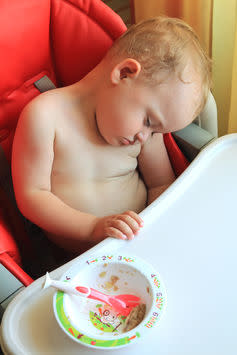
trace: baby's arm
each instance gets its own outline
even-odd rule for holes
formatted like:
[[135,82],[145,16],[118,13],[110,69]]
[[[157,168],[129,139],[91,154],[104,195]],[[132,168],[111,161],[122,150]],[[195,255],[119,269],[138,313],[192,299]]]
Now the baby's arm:
[[154,200],[175,180],[175,176],[173,171],[163,139],[163,135],[159,133],[155,133],[150,137],[142,147],[141,152],[138,158],[138,166],[148,190],[148,205]]
[[79,212],[68,206],[51,192],[51,173],[54,156],[55,123],[53,108],[51,109],[52,102],[54,102],[54,98],[47,94],[43,94],[32,102],[23,110],[18,123],[13,144],[12,161],[12,174],[15,194],[18,206],[24,216],[48,232],[59,236],[64,235],[72,238],[78,238],[85,239],[92,231],[96,223],[96,217],[91,215]]
[[91,241],[95,243],[109,236],[123,239],[123,235],[130,239],[135,234],[139,228],[139,216],[126,213],[116,216],[110,216],[103,218],[99,218],[93,215],[76,210],[65,203],[51,192],[51,173],[54,156],[55,127],[56,125],[54,111],[55,106],[51,107],[52,102],[50,94],[43,94],[38,98],[31,102],[23,111],[19,120],[13,144],[12,165],[12,175],[16,199],[19,207],[24,216],[48,232],[52,240],[59,245],[70,250],[75,251],[80,245],[80,241]]

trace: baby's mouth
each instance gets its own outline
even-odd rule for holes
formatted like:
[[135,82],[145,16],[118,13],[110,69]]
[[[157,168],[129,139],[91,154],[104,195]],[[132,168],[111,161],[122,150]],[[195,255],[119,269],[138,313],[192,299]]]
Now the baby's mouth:
[[130,141],[128,139],[124,138],[122,138],[121,141],[122,144],[125,145],[129,145],[130,143]]
[[135,140],[132,141],[124,137],[122,137],[121,142],[123,145],[132,145],[137,141]]

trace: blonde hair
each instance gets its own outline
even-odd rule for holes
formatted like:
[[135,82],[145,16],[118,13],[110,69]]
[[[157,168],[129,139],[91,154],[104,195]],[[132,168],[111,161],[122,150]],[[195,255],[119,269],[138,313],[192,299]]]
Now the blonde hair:
[[198,37],[192,28],[186,23],[180,19],[161,16],[146,20],[132,26],[119,38],[115,41],[108,53],[109,56],[126,57],[136,59],[141,65],[141,73],[144,79],[149,81],[150,83],[154,83],[156,75],[158,71],[163,71],[167,73],[176,73],[182,82],[182,74],[185,67],[188,62],[189,58],[192,58],[196,69],[200,77],[202,91],[201,96],[201,101],[199,106],[198,113],[203,109],[211,86],[211,60],[202,48]]

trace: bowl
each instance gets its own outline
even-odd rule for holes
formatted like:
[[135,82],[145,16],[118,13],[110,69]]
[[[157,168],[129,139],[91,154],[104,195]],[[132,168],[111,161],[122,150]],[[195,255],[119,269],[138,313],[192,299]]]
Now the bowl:
[[79,261],[62,276],[61,280],[68,282],[75,286],[85,286],[93,288],[109,295],[131,294],[140,297],[142,305],[144,304],[145,311],[144,318],[132,329],[126,331],[128,321],[127,317],[117,314],[114,309],[102,302],[79,296],[65,293],[61,291],[56,292],[53,299],[54,313],[58,323],[63,331],[73,340],[80,344],[97,349],[112,349],[124,347],[134,343],[142,338],[159,324],[166,305],[166,294],[164,285],[159,274],[155,271],[151,265],[136,256],[112,254],[110,255],[100,255],[91,258],[85,261]]

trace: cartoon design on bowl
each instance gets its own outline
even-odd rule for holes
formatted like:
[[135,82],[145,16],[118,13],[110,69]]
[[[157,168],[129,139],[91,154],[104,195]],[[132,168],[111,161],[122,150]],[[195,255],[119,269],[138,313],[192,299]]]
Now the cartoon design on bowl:
[[125,317],[121,316],[114,311],[111,306],[99,304],[96,306],[98,310],[98,313],[90,311],[90,319],[93,325],[98,329],[99,329],[104,332],[113,332],[117,331],[117,333],[119,328],[125,321]]

